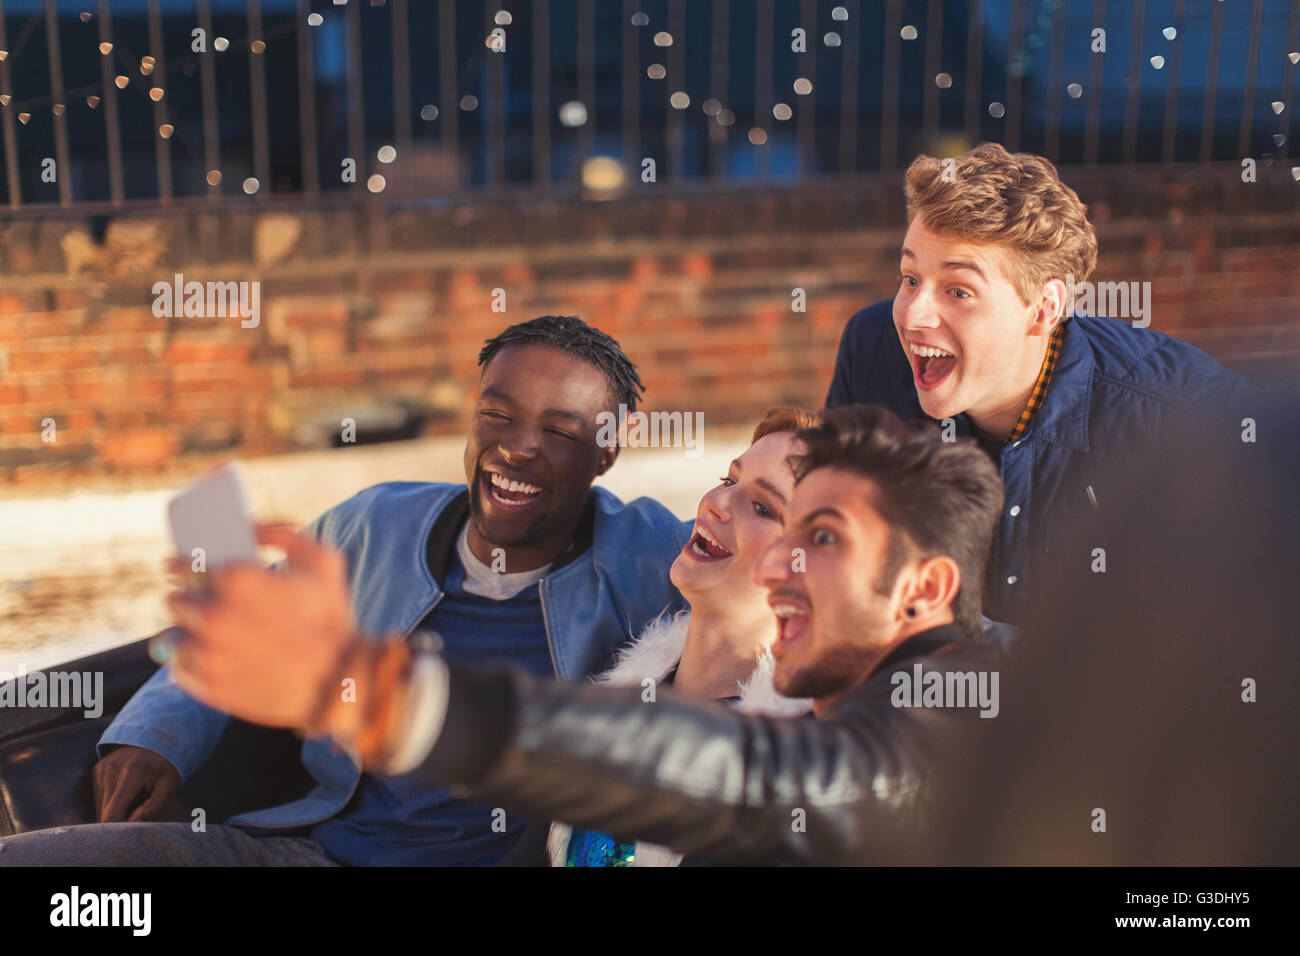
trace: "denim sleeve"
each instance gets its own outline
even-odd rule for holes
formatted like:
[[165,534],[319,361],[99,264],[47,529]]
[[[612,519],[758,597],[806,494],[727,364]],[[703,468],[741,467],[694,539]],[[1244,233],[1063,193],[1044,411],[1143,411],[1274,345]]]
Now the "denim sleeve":
[[104,732],[97,745],[97,755],[102,758],[111,745],[127,745],[143,747],[159,754],[173,764],[184,781],[194,774],[215,748],[229,720],[229,715],[204,705],[183,691],[171,681],[168,667],[162,667],[132,697]]
[[[169,669],[164,667],[158,670],[131,698],[106,729],[96,745],[97,755],[101,759],[110,747],[120,745],[138,746],[154,751],[172,763],[184,781],[193,775],[215,749],[230,719],[229,715],[203,704],[179,688],[170,678]],[[330,512],[326,512],[305,527],[302,532],[320,540]],[[282,570],[282,560],[270,566],[275,570]]]

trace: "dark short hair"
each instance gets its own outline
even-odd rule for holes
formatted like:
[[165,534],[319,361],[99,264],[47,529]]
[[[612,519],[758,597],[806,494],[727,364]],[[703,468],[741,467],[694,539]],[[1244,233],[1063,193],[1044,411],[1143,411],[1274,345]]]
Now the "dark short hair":
[[569,353],[597,367],[605,376],[609,384],[611,395],[617,402],[626,405],[629,411],[635,411],[638,399],[645,389],[635,367],[623,352],[618,342],[606,333],[588,325],[576,316],[544,315],[509,327],[494,337],[487,339],[479,354],[478,364],[483,369],[500,349],[509,345],[541,345]]
[[825,410],[821,426],[799,431],[796,437],[804,443],[807,452],[794,458],[797,482],[817,468],[837,467],[871,480],[874,490],[872,504],[889,526],[886,565],[872,586],[881,593],[889,594],[905,561],[945,555],[956,561],[961,573],[961,586],[952,606],[955,623],[972,639],[981,638],[984,577],[991,550],[993,534],[1005,497],[999,472],[988,456],[971,440],[945,441],[929,423],[907,422],[880,406],[856,405]]

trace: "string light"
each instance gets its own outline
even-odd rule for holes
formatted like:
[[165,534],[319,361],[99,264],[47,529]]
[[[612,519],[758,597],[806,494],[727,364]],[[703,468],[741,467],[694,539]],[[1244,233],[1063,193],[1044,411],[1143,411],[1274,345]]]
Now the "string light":
[[558,116],[563,126],[572,128],[584,125],[588,119],[588,111],[586,105],[579,101],[575,100],[564,103],[558,110]]
[[[573,100],[560,108],[560,121],[567,126],[583,126],[588,119],[586,106]],[[724,127],[734,124],[735,114],[711,98],[702,103],[703,112]],[[690,105],[690,96],[683,91],[676,91],[668,99],[673,109],[684,110]],[[674,37],[668,31],[659,31],[651,38],[654,45],[662,48],[674,45]],[[777,103],[771,110],[777,121],[790,120],[793,114],[789,104]],[[764,145],[769,137],[765,130],[755,126],[746,134],[753,145]],[[800,77],[792,84],[797,95],[809,95],[814,87],[810,80]],[[378,161],[387,164],[396,161],[396,151],[390,144],[378,150]],[[652,80],[665,80],[667,71],[662,64],[651,64],[645,73]],[[371,192],[382,192],[387,186],[384,176],[374,175],[366,183]],[[157,62],[151,55],[140,59],[140,74],[150,77]],[[420,118],[428,122],[435,120],[439,112],[435,105],[429,104],[419,109]],[[463,111],[474,111],[479,105],[476,96],[466,94],[458,103]],[[500,10],[492,18],[497,25],[510,26],[514,20],[508,11]],[[905,25],[900,29],[900,38],[910,41],[918,39],[917,26]],[[991,102],[987,108],[990,116],[999,119],[1005,117],[1005,106],[999,102]],[[260,189],[260,181],[250,176],[242,182],[244,191],[251,195]],[[631,15],[632,26],[647,27],[651,19],[643,11]],[[952,76],[947,73],[938,73],[933,80],[937,86],[946,89],[952,86]],[[224,52],[230,47],[230,39],[219,35],[212,43],[215,51]],[[219,185],[222,178],[221,170],[209,170],[205,177],[210,187]],[[1071,83],[1066,87],[1069,98],[1079,99],[1084,91],[1080,83]],[[849,20],[847,9],[838,5],[832,12],[832,20],[840,22]],[[268,46],[262,39],[250,41],[249,52],[261,55]],[[155,104],[165,97],[165,88],[154,86],[147,92]],[[104,40],[96,45],[102,56],[112,55],[114,42]],[[168,140],[174,133],[174,125],[165,123],[158,127],[158,135]],[[311,13],[306,20],[311,27],[320,27],[325,20],[320,13]],[[112,80],[119,90],[125,90],[130,81],[127,75],[119,74]],[[840,46],[840,35],[832,32],[823,37],[826,46]],[[87,95],[85,101],[89,109],[96,109],[102,100],[98,95]],[[1154,69],[1162,70],[1166,60],[1157,54],[1148,60]],[[1174,40],[1178,31],[1168,26],[1161,32],[1168,41]],[[1273,113],[1280,115],[1286,107],[1282,100],[1271,103]],[[64,104],[52,104],[54,116],[63,116],[66,108]],[[27,125],[32,117],[28,111],[17,114],[21,124]],[[1300,63],[1300,51],[1286,54],[1292,64]],[[81,22],[89,23],[94,15],[89,10],[80,13]],[[8,94],[0,94],[0,106],[8,106],[13,98]],[[6,61],[10,51],[0,49],[0,62]],[[345,6],[348,0],[334,0],[334,6]],[[186,62],[183,69],[192,74],[192,66]],[[371,0],[371,6],[382,5],[381,1]]]

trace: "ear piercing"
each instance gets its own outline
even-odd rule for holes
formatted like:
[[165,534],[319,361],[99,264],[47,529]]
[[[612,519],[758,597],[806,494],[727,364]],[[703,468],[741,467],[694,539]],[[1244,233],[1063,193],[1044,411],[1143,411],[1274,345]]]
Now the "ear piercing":
[[906,610],[907,615],[914,618],[916,615],[916,609],[913,607],[908,607]]

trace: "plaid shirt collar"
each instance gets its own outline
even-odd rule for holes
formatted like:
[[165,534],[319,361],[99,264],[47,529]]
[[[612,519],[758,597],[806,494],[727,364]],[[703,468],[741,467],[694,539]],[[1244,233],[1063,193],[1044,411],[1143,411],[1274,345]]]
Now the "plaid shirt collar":
[[1044,402],[1056,365],[1061,353],[1062,341],[1064,337],[1065,326],[1063,321],[1054,330],[1050,337],[1044,361],[1027,403],[1010,435],[1002,444],[1008,444],[1023,437],[1032,419]]

